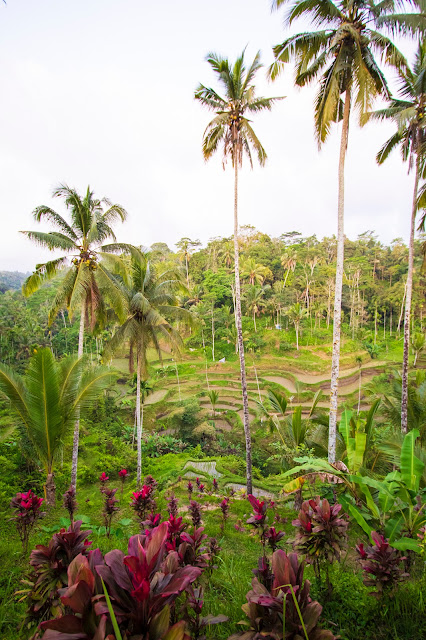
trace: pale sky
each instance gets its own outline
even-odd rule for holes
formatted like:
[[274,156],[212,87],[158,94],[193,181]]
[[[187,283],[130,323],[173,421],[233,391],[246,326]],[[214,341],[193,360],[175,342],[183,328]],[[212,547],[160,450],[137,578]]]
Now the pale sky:
[[[234,60],[247,44],[246,58],[249,63],[260,48],[265,68],[273,61],[271,47],[289,35],[282,28],[282,13],[270,13],[270,0],[161,0],[10,0],[0,4],[0,209],[3,223],[0,244],[0,269],[31,271],[37,263],[52,257],[17,232],[24,229],[50,230],[32,221],[32,210],[45,203],[64,213],[61,202],[51,198],[52,191],[61,181],[83,193],[89,184],[99,198],[105,196],[127,208],[129,221],[117,228],[117,240],[146,246],[162,240],[172,248],[183,235],[206,242],[213,237],[233,234],[233,175],[230,167],[223,172],[220,155],[205,165],[201,151],[202,132],[212,115],[192,98],[198,83],[218,87],[205,57],[210,50]],[[321,237],[337,232],[337,168],[340,127],[335,130],[319,153],[313,134],[313,102],[316,88],[294,89],[291,68],[275,84],[267,83],[262,69],[257,80],[259,96],[287,95],[270,113],[253,117],[253,126],[268,154],[267,167],[242,170],[240,185],[240,224],[250,224],[274,237],[291,230]],[[346,175],[346,234],[352,238],[365,230],[374,230],[386,244],[398,236],[408,239],[413,180],[397,153],[381,167],[376,167],[375,154],[394,129],[392,125],[369,125],[361,130],[354,121],[351,125]],[[413,52],[413,46],[402,43],[405,53]]]

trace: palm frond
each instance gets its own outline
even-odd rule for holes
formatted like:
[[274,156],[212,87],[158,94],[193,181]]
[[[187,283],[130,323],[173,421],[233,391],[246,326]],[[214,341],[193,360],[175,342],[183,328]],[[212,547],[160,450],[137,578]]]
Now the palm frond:
[[241,124],[241,128],[244,132],[245,136],[250,142],[257,154],[259,163],[262,166],[264,166],[267,158],[267,155],[264,149],[256,135],[254,131],[247,120],[243,119]]
[[335,26],[345,19],[345,16],[331,0],[297,0],[289,9],[285,17],[285,24],[291,25],[296,19],[302,16],[307,16],[311,17],[314,24],[319,25],[326,24]]
[[60,268],[67,263],[67,256],[45,263],[36,265],[36,269],[34,273],[29,276],[24,282],[22,286],[22,291],[24,296],[28,296],[36,291],[46,282],[58,275]]
[[215,111],[222,110],[226,108],[227,103],[214,89],[206,87],[200,83],[195,93],[194,97],[198,100],[205,106],[210,109]]
[[21,377],[15,373],[12,368],[4,364],[0,364],[0,392],[6,396],[10,402],[13,410],[17,414],[29,435],[31,431],[31,419],[26,400],[26,389]]
[[51,250],[59,249],[69,251],[73,250],[77,251],[77,247],[73,240],[65,235],[58,232],[47,232],[49,233],[33,231],[21,231],[20,233],[24,234],[31,240],[38,244]]
[[58,312],[62,308],[67,307],[72,318],[73,308],[69,307],[72,296],[77,276],[77,270],[74,268],[70,268],[58,288],[54,299],[49,310],[49,324],[51,325],[55,318]]
[[426,29],[425,12],[421,13],[407,13],[401,14],[383,15],[376,18],[376,23],[379,28],[385,28],[394,35],[399,36],[410,36],[423,35]]
[[68,236],[73,240],[77,241],[78,239],[77,235],[71,226],[66,222],[64,218],[48,206],[42,205],[37,207],[33,212],[33,216],[36,221],[40,222],[42,218],[45,218],[59,228],[62,233]]
[[403,137],[399,131],[392,136],[387,140],[381,148],[376,156],[376,160],[378,164],[382,164],[386,160],[390,154],[400,143]]

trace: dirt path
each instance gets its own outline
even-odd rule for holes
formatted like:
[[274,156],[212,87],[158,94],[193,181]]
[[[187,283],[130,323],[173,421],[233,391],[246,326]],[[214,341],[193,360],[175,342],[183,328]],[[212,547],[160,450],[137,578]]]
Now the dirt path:
[[293,381],[287,378],[279,376],[266,376],[262,379],[276,383],[286,388],[288,391],[292,393],[296,393],[297,391],[296,387]]

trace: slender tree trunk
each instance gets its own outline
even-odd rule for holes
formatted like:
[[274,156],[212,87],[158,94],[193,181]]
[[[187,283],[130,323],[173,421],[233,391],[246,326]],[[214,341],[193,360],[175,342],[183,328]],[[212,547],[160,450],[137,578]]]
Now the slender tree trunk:
[[[71,485],[75,490],[77,479],[77,472],[78,456],[79,438],[80,412],[78,408],[77,412],[77,416],[74,429],[73,440],[72,462],[71,477]],[[78,346],[78,358],[81,358],[83,354],[84,342],[84,329],[85,325],[86,303],[85,297],[83,299],[81,307],[81,311]]]
[[298,339],[299,329],[298,325],[295,325],[296,335],[296,350],[299,350],[299,344]]
[[137,356],[137,384],[136,407],[137,444],[137,487],[139,488],[141,484],[141,467],[142,469],[141,450],[142,427],[141,420],[141,357],[139,348],[138,347]]
[[345,160],[348,143],[348,133],[350,110],[350,87],[346,91],[342,129],[339,162],[338,177],[338,222],[335,294],[333,324],[333,342],[331,376],[330,406],[329,427],[328,456],[328,461],[334,463],[336,459],[336,434],[338,399],[338,387],[340,356],[341,310],[344,257],[344,174]]
[[212,360],[215,361],[215,334],[214,315],[214,308],[212,305],[212,318],[211,322],[212,340]]
[[358,406],[357,413],[358,415],[360,411],[361,393],[361,389],[362,375],[362,371],[360,366],[359,375],[359,381],[358,400]]
[[185,253],[186,267],[186,275],[187,285],[189,288],[189,272],[188,259],[188,255],[189,254]]
[[404,288],[404,293],[401,305],[401,310],[398,322],[397,331],[399,337],[401,322],[403,317],[404,311],[404,306],[406,298],[407,288],[407,283],[406,281]]
[[417,198],[419,179],[419,157],[417,157],[416,164],[411,220],[409,246],[408,268],[406,288],[406,298],[404,320],[404,346],[403,353],[402,376],[401,418],[401,433],[407,433],[408,429],[408,417],[407,413],[408,403],[408,373],[409,357],[410,335],[410,324],[411,312],[412,290],[414,254],[414,247],[415,225],[417,209]]
[[234,162],[234,260],[235,282],[236,325],[238,340],[238,344],[243,405],[243,418],[246,448],[246,468],[247,490],[248,495],[252,493],[252,469],[251,440],[246,375],[244,347],[243,343],[242,328],[241,296],[239,266],[238,227],[238,166],[239,158],[238,139],[234,141],[234,154],[233,158]]
[[376,302],[375,311],[374,328],[374,345],[376,345],[377,337],[377,304]]
[[257,332],[256,321],[255,315],[255,311],[253,311],[253,315],[254,327],[255,332]]
[[55,507],[56,503],[56,488],[55,486],[53,472],[47,473],[45,488],[46,502],[47,506],[51,507]]
[[129,374],[133,374],[134,372],[134,347],[133,342],[134,341],[130,340],[129,347]]

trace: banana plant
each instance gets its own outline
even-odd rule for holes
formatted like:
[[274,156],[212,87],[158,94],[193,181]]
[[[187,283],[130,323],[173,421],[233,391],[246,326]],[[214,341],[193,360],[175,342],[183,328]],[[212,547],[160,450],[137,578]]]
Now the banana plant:
[[350,471],[355,473],[365,466],[366,457],[371,448],[374,424],[374,418],[380,404],[380,399],[377,399],[372,405],[365,419],[354,416],[353,412],[349,410],[345,410],[342,415],[339,425],[339,430],[345,443],[346,451],[346,458],[343,459]]
[[[314,476],[323,482],[332,483],[343,486],[347,491],[339,495],[339,500],[352,517],[369,537],[374,530],[383,531],[392,545],[399,550],[420,552],[420,545],[416,535],[425,524],[425,501],[420,498],[420,484],[425,465],[415,454],[415,444],[420,435],[418,430],[412,430],[404,437],[397,469],[388,474],[382,481],[357,473],[353,473],[342,463],[331,464],[325,459],[303,457],[295,459],[300,465],[284,473],[283,477],[295,477],[282,489],[292,492],[294,483]],[[356,446],[351,443],[352,451],[356,451]],[[355,453],[351,459],[359,460]]]

